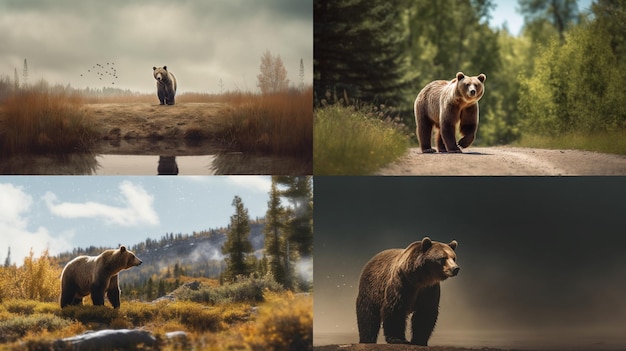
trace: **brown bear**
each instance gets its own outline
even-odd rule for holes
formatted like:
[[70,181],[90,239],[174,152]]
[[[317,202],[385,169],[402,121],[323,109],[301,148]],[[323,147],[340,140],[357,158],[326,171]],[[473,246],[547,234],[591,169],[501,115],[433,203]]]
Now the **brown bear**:
[[107,250],[97,256],[79,256],[67,263],[62,272],[61,277],[61,291],[60,302],[61,308],[70,305],[82,305],[83,297],[91,294],[93,305],[104,305],[105,292],[108,299],[115,309],[120,307],[120,292],[118,278],[119,271],[140,265],[143,262],[124,246],[120,246],[117,250]]
[[[462,72],[458,72],[452,81],[436,80],[426,85],[419,93],[414,104],[414,111],[416,123],[416,134],[423,153],[432,153],[436,151],[431,146],[433,126],[437,128],[436,138],[438,151],[458,153],[462,151],[459,147],[466,148],[470,146],[475,139],[479,118],[479,109],[478,102],[483,95],[484,89],[485,73],[473,77],[465,76]],[[462,137],[457,144],[456,137],[456,131],[459,124]]]
[[167,70],[167,65],[162,67],[153,67],[153,75],[157,82],[157,94],[160,101],[160,106],[165,104],[170,105],[175,105],[175,96],[177,88],[177,82],[175,77],[172,73]]
[[440,282],[450,277],[456,276],[461,268],[457,267],[455,250],[458,244],[454,240],[448,244],[432,241],[426,236],[420,241],[413,242],[406,249],[391,249],[383,251],[374,256],[365,266],[361,274],[356,307],[360,343],[376,343],[382,321],[386,343],[409,343],[405,337],[407,317],[412,314],[411,321],[412,336],[410,344],[426,346],[437,320],[440,296]]

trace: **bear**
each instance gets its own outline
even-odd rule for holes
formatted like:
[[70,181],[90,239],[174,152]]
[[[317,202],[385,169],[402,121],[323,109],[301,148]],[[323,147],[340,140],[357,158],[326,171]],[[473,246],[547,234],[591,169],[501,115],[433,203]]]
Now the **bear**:
[[[433,126],[437,128],[436,138],[437,142],[437,148],[439,152],[460,153],[462,148],[470,147],[475,138],[479,120],[479,109],[478,102],[484,94],[484,82],[487,76],[483,73],[473,77],[465,76],[462,72],[458,72],[452,81],[436,80],[426,85],[419,93],[414,104],[414,110],[416,125],[416,134],[423,153],[432,153],[436,151],[431,146]],[[459,125],[461,137],[457,144],[456,137],[456,132]]]
[[[455,250],[458,244],[455,240],[447,244],[433,241],[427,236],[420,241],[413,242],[404,249],[389,249],[376,254],[364,267],[360,277],[356,307],[360,343],[375,343],[382,323],[386,342],[390,344],[410,344],[426,346],[435,326],[439,311],[440,289],[440,282],[457,275],[460,269],[456,262]],[[407,318],[411,313],[411,342],[407,341],[405,335]]]
[[167,65],[162,67],[153,67],[153,75],[157,82],[157,94],[160,101],[160,106],[165,104],[170,105],[175,105],[175,96],[177,88],[177,82],[174,74],[167,70]]
[[135,266],[139,266],[143,262],[124,246],[120,246],[119,249],[106,250],[97,256],[80,256],[75,258],[66,264],[61,274],[61,289],[60,302],[61,308],[71,305],[82,305],[83,297],[91,294],[93,305],[104,305],[105,292],[109,301],[115,309],[120,308],[120,293],[118,275],[120,271],[131,268]]

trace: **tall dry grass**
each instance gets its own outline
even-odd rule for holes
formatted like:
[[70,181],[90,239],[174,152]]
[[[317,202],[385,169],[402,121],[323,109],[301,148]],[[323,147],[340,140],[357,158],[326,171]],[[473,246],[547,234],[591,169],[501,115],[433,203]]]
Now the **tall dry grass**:
[[233,107],[223,117],[221,121],[221,130],[218,136],[223,141],[236,145],[241,151],[269,153],[274,155],[293,156],[305,160],[312,160],[313,144],[313,116],[312,112],[313,94],[313,89],[310,87],[303,91],[291,90],[273,94],[260,95],[244,94],[231,96],[229,101]]
[[77,151],[86,151],[100,135],[93,121],[82,107],[83,99],[79,94],[62,91],[51,91],[47,89],[27,89],[19,92],[8,98],[0,107],[0,155],[7,156],[26,153],[61,153]]

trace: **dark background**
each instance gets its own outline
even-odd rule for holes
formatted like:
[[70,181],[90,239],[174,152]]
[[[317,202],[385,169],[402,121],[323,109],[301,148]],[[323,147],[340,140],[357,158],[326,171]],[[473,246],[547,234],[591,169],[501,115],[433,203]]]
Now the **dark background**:
[[[314,344],[357,342],[355,303],[360,272],[364,264],[376,253],[388,248],[403,247],[426,236],[438,241],[458,240],[457,262],[461,268],[459,275],[442,283],[441,314],[430,344],[447,344],[447,340],[437,337],[449,332],[487,333],[497,339],[499,334],[523,335],[526,345],[541,347],[539,335],[551,334],[553,345],[583,336],[597,341],[603,345],[626,345],[625,337],[621,336],[626,328],[626,281],[624,220],[626,192],[626,178],[600,177],[584,178],[398,177],[315,177],[315,191]],[[533,345],[533,334],[539,338]]]

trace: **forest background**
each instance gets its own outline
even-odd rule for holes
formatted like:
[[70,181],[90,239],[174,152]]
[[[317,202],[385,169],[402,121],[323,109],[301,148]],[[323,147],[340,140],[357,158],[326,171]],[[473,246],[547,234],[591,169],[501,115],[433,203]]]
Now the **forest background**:
[[315,102],[317,107],[338,103],[357,106],[364,103],[384,108],[379,117],[397,117],[414,140],[415,123],[412,110],[415,96],[431,80],[452,79],[458,70],[470,75],[486,74],[485,94],[480,103],[481,119],[476,145],[495,145],[526,141],[526,145],[540,140],[578,137],[594,139],[623,134],[626,124],[626,112],[623,108],[624,94],[622,83],[626,77],[626,0],[598,0],[593,2],[589,11],[581,12],[575,0],[518,0],[518,11],[524,18],[524,27],[518,36],[511,34],[506,27],[493,28],[488,24],[495,5],[493,0],[445,0],[439,1],[409,0],[315,0],[314,5],[314,70]]

